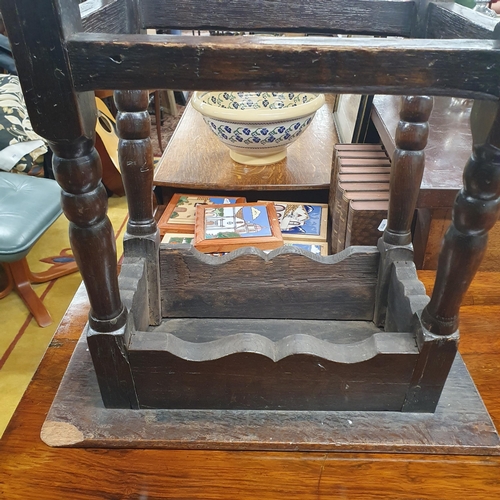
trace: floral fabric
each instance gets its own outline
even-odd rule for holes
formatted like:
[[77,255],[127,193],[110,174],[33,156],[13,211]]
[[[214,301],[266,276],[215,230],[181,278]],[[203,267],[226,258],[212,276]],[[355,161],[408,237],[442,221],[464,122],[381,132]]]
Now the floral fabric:
[[[20,142],[43,139],[33,131],[28,115],[18,77],[14,75],[2,74],[0,77],[0,151],[10,145]],[[43,155],[48,151],[45,145],[35,149],[30,153],[25,155],[14,167],[14,171],[29,173],[35,164],[43,161]]]

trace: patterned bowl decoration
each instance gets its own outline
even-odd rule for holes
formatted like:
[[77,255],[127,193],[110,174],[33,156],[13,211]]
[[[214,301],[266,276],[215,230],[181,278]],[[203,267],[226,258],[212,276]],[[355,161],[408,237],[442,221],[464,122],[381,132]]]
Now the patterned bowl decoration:
[[286,156],[286,148],[301,135],[311,122],[315,113],[325,102],[324,94],[301,93],[247,92],[195,92],[192,99],[193,107],[202,114],[205,122],[216,135],[230,150],[230,157],[237,162],[249,165],[263,165],[277,162]]

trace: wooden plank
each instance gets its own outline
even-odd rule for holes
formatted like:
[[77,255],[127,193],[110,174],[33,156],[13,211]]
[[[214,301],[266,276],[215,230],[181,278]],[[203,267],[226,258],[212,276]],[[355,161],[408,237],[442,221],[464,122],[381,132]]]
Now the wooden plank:
[[140,2],[141,14],[144,28],[163,28],[244,31],[330,33],[349,33],[409,36],[416,13],[415,2],[406,0],[372,0],[368,2],[360,0],[351,0],[347,3],[342,0],[275,0],[271,2],[264,0],[252,0],[252,16],[248,15],[249,4],[247,0],[205,0],[201,2],[195,0],[175,1],[155,0],[146,2]]
[[[42,429],[42,439],[53,446],[108,447],[107,456],[113,456],[113,447],[141,448],[212,449],[240,450],[244,448],[254,450],[349,451],[410,452],[462,454],[500,454],[499,438],[469,375],[460,357],[457,359],[437,410],[435,414],[406,414],[399,412],[311,412],[273,411],[133,410],[106,410],[96,403],[96,388],[84,342],[79,342],[68,372],[64,378],[62,387]],[[385,464],[386,474],[400,462],[397,456]],[[431,475],[445,457],[433,456]],[[202,451],[196,451],[209,463],[218,456],[216,451],[204,456]],[[465,457],[455,457],[454,474],[460,466]],[[407,469],[415,457],[406,456],[401,458]],[[368,455],[358,458],[352,468],[360,467],[358,460],[370,460],[374,458]],[[120,450],[123,464],[123,453],[134,457],[134,450]],[[356,457],[343,454],[342,462],[350,462]],[[425,457],[417,457],[424,462],[423,468],[430,469]],[[379,454],[375,462],[390,458]],[[490,484],[497,484],[496,475],[491,477]],[[340,456],[330,455],[329,460],[340,460]],[[150,450],[143,458],[160,452]],[[96,454],[95,460],[101,460],[103,454]],[[367,472],[365,467],[362,476],[366,479]],[[308,457],[302,456],[302,466]],[[412,496],[397,495],[398,499]],[[71,451],[59,450],[63,455]],[[122,467],[127,469],[126,460]],[[268,459],[274,455],[266,454]]]
[[447,336],[441,335],[434,335],[430,332],[423,329],[417,332],[417,341],[420,353],[414,372],[406,400],[402,412],[434,412],[440,400],[440,397],[457,353],[459,337],[458,332]]
[[375,247],[352,248],[333,256],[317,256],[296,247],[282,247],[267,254],[250,247],[239,249],[220,257],[201,254],[188,245],[169,245],[161,244],[160,249],[162,316],[167,317],[189,317],[327,319],[371,320],[373,316],[374,297],[379,255]]
[[342,39],[329,37],[204,37],[157,35],[98,35],[81,33],[69,38],[67,45],[76,90],[113,89],[119,84],[122,89],[179,88],[186,90],[210,90],[216,88],[222,90],[302,90],[339,93],[380,94],[448,95],[486,99],[493,99],[500,96],[497,71],[499,49],[493,40],[398,40],[375,38]]
[[428,9],[428,18],[426,30],[426,36],[430,38],[446,39],[461,38],[488,39],[496,39],[500,38],[500,21],[496,18],[486,16],[469,8],[456,3],[430,3]]
[[418,279],[415,266],[413,262],[403,261],[394,262],[390,278],[390,283],[387,301],[387,310],[385,324],[385,328],[390,331],[411,331],[413,327],[414,316],[417,312],[422,310],[428,302],[429,298],[427,297],[424,285]]
[[134,328],[140,330],[146,329],[149,324],[149,318],[147,272],[147,257],[144,256],[140,257],[125,257],[120,269],[119,280],[120,293],[124,306],[129,310],[133,317],[134,321]]
[[130,32],[130,24],[128,8],[131,3],[130,0],[88,0],[79,5],[82,22],[83,31],[87,32],[104,33],[120,33],[124,34]]
[[310,410],[400,410],[418,354],[411,333],[387,333],[378,331],[372,322],[346,321],[234,320],[179,319],[165,321],[160,327],[148,332],[135,332],[129,347],[129,357],[134,367],[134,382],[143,408],[197,409]]

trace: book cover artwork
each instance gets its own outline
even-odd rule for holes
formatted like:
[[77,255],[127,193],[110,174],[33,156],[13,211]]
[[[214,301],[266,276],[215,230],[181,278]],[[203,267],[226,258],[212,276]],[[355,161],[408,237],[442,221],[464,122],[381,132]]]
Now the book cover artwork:
[[226,252],[247,246],[251,246],[262,249],[272,249],[284,245],[274,207],[271,202],[257,202],[255,203],[243,203],[231,205],[201,205],[197,207],[197,214],[195,230],[195,248],[205,253]]
[[276,210],[280,227],[282,234],[285,239],[304,239],[320,241],[326,241],[327,215],[327,204],[321,204],[287,203],[285,202],[273,202]]
[[314,254],[324,256],[328,255],[328,249],[326,243],[310,243],[293,241],[288,241],[283,244],[286,246],[293,246],[310,252]]
[[194,234],[169,233],[166,233],[162,239],[162,243],[171,244],[171,245],[176,244],[193,244],[194,238]]
[[196,207],[199,205],[208,205],[229,204],[241,202],[246,202],[245,198],[239,197],[229,197],[198,195],[193,195],[176,193],[169,202],[158,223],[161,234],[172,232],[181,233],[187,233],[194,232],[194,227],[196,215]]
[[219,197],[197,196],[181,195],[177,201],[175,207],[169,217],[169,223],[178,224],[190,224],[194,225],[195,219],[196,207],[200,204],[227,204],[236,203],[238,198]]
[[205,209],[205,239],[228,238],[240,238],[272,235],[269,219],[265,205],[245,206],[230,206],[226,207],[210,208]]

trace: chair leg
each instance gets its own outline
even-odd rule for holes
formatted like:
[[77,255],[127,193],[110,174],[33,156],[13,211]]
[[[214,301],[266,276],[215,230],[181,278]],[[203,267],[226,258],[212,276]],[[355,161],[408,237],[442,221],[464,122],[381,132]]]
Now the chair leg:
[[[43,272],[37,273],[32,273],[25,258],[18,261],[4,264],[8,277],[12,282],[10,289],[15,288],[40,327],[46,327],[52,323],[52,319],[44,304],[36,294],[32,288],[31,283],[42,283],[47,282],[74,272],[78,270],[76,262],[70,262],[59,266],[55,266]],[[7,294],[3,291],[0,295],[1,299]]]
[[48,326],[52,323],[52,319],[44,304],[34,291],[29,280],[29,270],[26,259],[24,258],[18,261],[7,264],[13,277],[15,288],[40,327],[44,327]]
[[74,261],[63,264],[54,266],[45,271],[37,273],[32,273],[28,266],[27,267],[28,276],[31,283],[44,283],[72,273],[78,271],[77,263]]
[[2,266],[5,272],[6,278],[7,278],[7,282],[5,287],[0,293],[0,299],[4,298],[5,297],[12,291],[14,284],[13,280],[12,275],[9,268],[6,264],[2,263]]

